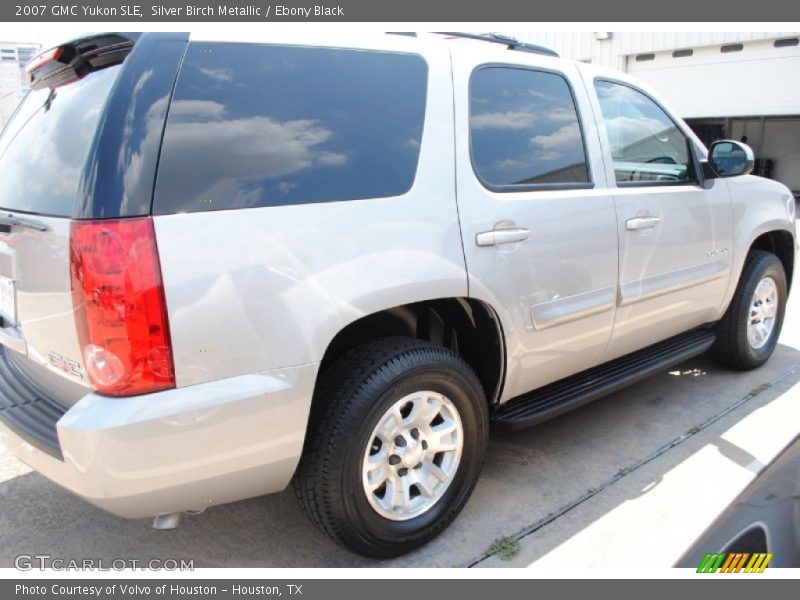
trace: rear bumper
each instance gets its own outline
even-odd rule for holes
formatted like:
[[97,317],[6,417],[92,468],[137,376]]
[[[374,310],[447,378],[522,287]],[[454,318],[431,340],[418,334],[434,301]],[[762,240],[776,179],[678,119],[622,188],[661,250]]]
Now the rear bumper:
[[98,506],[120,516],[132,518],[196,509],[282,490],[289,483],[301,454],[318,364],[310,364],[227,379],[130,398],[109,398],[90,393],[64,413],[55,425],[62,459],[40,448],[6,422],[0,419],[0,441],[25,463],[57,483]]

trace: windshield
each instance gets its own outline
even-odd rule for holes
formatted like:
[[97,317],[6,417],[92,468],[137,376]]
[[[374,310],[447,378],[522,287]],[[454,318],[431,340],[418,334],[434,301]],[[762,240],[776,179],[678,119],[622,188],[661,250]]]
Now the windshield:
[[83,167],[93,139],[105,101],[121,67],[115,66],[94,72],[71,84],[53,89],[46,88],[29,92],[4,130],[0,142],[0,209],[45,215],[71,217]]

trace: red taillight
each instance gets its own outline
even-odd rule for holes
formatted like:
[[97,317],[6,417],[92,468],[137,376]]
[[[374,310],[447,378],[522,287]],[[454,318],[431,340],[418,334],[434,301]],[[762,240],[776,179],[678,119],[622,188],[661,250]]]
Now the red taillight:
[[174,387],[175,380],[165,301],[153,225],[151,217],[129,219],[86,221],[73,221],[71,225],[70,256],[73,300],[81,349],[90,383],[100,393],[119,396],[139,394]]
[[42,67],[53,62],[57,62],[63,52],[63,48],[59,47],[55,47],[41,53],[36,56],[26,65],[25,70],[26,73],[31,74]]

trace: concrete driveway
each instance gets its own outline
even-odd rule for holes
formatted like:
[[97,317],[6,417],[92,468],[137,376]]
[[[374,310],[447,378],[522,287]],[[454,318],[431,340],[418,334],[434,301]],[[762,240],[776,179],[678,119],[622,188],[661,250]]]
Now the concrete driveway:
[[469,504],[448,531],[421,550],[396,560],[376,562],[345,552],[312,526],[297,506],[291,491],[210,509],[201,515],[187,517],[176,531],[155,531],[150,520],[122,520],[89,505],[28,469],[0,446],[0,567],[11,567],[17,554],[46,554],[63,558],[194,559],[196,567],[464,566],[620,567],[640,564],[645,555],[649,567],[670,566],[714,518],[800,430],[800,292],[794,291],[780,344],[767,366],[745,374],[727,372],[703,356],[536,428],[492,438],[483,475]]

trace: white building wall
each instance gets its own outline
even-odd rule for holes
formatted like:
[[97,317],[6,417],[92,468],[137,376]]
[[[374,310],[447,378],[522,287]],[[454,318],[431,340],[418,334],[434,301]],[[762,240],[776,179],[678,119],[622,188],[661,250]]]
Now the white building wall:
[[649,84],[666,97],[674,109],[685,118],[768,116],[793,115],[800,114],[800,45],[776,48],[771,40],[758,40],[741,44],[742,50],[722,54],[720,45],[694,48],[692,56],[674,57],[671,51],[640,54],[650,60],[639,61],[634,54],[629,58],[627,71]]
[[544,45],[557,51],[561,56],[626,71],[627,56],[643,53],[708,46],[757,40],[770,40],[799,35],[798,32],[611,32],[610,39],[598,40],[595,32],[509,32],[508,34],[522,41]]
[[21,76],[23,67],[27,62],[41,47],[37,44],[27,44],[12,42],[0,42],[0,130],[13,113],[26,91],[22,84]]

